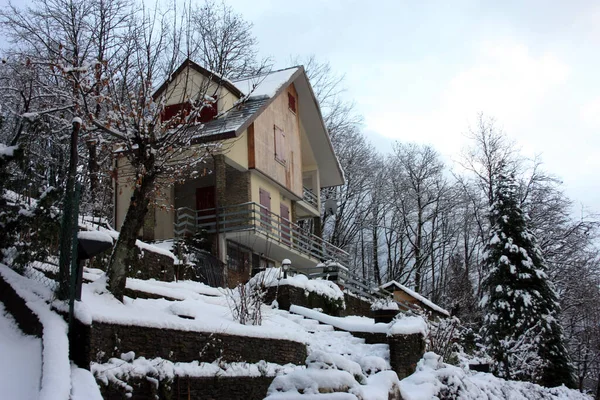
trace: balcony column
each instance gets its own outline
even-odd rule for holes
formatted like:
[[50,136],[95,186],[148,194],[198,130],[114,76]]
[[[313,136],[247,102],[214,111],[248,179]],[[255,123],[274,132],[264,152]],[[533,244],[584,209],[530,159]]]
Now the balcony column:
[[[220,207],[225,206],[227,202],[226,165],[224,155],[218,154],[213,157],[214,161],[215,187],[215,195],[216,219],[219,220],[218,212]],[[214,253],[223,263],[227,262],[226,256],[227,254],[227,250],[226,241],[223,235],[219,234],[217,230],[217,235],[215,236],[214,247]],[[225,267],[224,274],[224,281],[227,281],[227,270]]]

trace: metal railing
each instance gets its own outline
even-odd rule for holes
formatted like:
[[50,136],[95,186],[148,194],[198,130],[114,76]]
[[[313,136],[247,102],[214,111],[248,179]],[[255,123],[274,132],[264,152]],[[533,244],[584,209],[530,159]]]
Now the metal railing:
[[283,246],[321,261],[328,260],[335,260],[344,263],[348,262],[349,254],[343,250],[320,238],[288,220],[270,211],[262,205],[252,202],[232,206],[220,207],[215,209],[193,210],[189,208],[178,208],[176,214],[176,221],[174,229],[176,236],[183,236],[201,231],[209,233],[221,233],[251,230]]
[[314,208],[318,210],[318,198],[316,194],[311,190],[305,187],[303,187],[303,200],[314,207]]

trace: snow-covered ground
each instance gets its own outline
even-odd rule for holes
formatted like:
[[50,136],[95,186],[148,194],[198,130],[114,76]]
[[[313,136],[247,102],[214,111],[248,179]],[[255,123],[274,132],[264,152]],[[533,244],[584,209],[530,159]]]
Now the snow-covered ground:
[[6,399],[21,400],[37,399],[39,395],[42,366],[42,340],[32,336],[24,335],[11,315],[7,313],[2,303],[0,301],[0,397]]
[[[388,399],[388,392],[400,392],[404,400],[420,400],[442,398],[501,400],[506,399],[590,399],[580,393],[564,388],[549,389],[528,383],[504,381],[490,374],[474,373],[443,363],[437,355],[428,353],[420,360],[416,373],[400,381],[390,368],[388,344],[368,344],[346,332],[334,329],[386,333],[426,333],[426,323],[418,317],[405,317],[388,324],[375,324],[372,319],[361,317],[332,317],[318,311],[294,306],[291,313],[266,305],[262,306],[263,326],[244,326],[233,319],[229,305],[231,292],[195,282],[165,282],[127,279],[128,288],[174,299],[126,299],[122,304],[104,290],[104,278],[100,270],[86,269],[85,276],[90,282],[83,286],[83,301],[76,304],[76,316],[84,322],[101,321],[185,330],[225,332],[248,336],[291,339],[307,344],[308,356],[305,365],[279,365],[265,362],[255,363],[179,363],[174,360],[136,358],[132,350],[104,364],[92,364],[92,371],[98,380],[122,384],[130,377],[147,374],[156,378],[180,376],[274,376],[268,395],[269,400],[286,399],[352,399],[369,400]],[[44,342],[50,346],[42,346],[42,340],[25,336],[20,333],[13,320],[0,309],[0,398],[20,399],[38,398],[50,398],[58,390],[70,394],[72,399],[99,399],[99,391],[90,372],[70,366],[67,357],[65,322],[50,309],[50,303],[55,307],[61,307],[47,288],[17,274],[1,264],[0,273],[25,298],[44,326]],[[328,282],[321,288],[318,282],[297,282],[307,290],[329,293],[332,289]]]

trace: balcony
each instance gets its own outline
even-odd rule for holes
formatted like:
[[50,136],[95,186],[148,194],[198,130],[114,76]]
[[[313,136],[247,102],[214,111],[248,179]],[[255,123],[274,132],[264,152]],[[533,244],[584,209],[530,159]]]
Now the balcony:
[[326,260],[334,260],[346,265],[349,257],[348,253],[267,209],[259,204],[251,202],[237,205],[222,207],[216,209],[194,210],[186,207],[177,209],[175,228],[175,235],[180,237],[202,231],[212,234],[224,234],[226,238],[248,247],[257,253],[263,253],[274,260],[290,259],[296,268],[308,268],[316,263]]
[[304,201],[313,207],[317,210],[318,210],[318,199],[317,195],[313,193],[313,191],[305,187],[303,187],[303,201]]

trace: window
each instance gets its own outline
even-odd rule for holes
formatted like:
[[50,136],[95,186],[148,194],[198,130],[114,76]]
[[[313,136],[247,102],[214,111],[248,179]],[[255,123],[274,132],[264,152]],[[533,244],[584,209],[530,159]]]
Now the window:
[[275,159],[281,163],[286,165],[287,159],[287,147],[285,134],[283,130],[275,125],[274,127],[275,145]]
[[297,112],[296,109],[296,100],[295,96],[291,93],[288,92],[288,106],[291,111],[295,113]]

